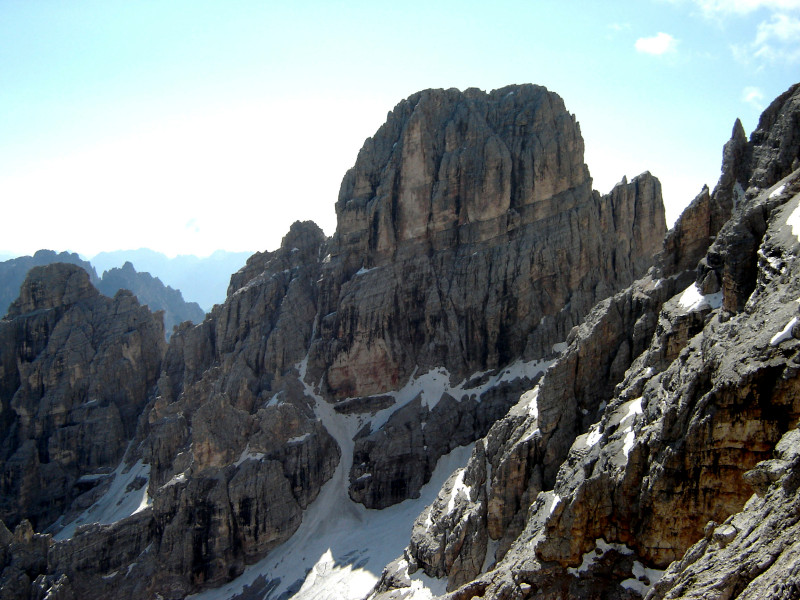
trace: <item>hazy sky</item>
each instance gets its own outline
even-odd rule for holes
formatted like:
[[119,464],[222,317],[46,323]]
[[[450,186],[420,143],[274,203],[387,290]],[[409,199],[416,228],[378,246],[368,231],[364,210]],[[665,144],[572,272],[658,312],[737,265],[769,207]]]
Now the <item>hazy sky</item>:
[[513,83],[539,83],[560,94],[580,122],[595,188],[606,194],[620,178],[648,170],[661,179],[670,223],[706,182],[712,188],[719,174],[722,147],[737,116],[750,134],[763,107],[800,78],[800,0],[473,1],[314,2],[226,1],[1,0],[0,15],[0,250],[23,255],[41,248],[77,251],[89,257],[102,250],[148,247],[170,254],[208,254],[215,250],[273,250],[294,220],[314,219],[329,235],[335,230],[334,206],[342,176],[353,164],[364,139],[373,134],[398,101],[423,88],[476,87],[489,90]]

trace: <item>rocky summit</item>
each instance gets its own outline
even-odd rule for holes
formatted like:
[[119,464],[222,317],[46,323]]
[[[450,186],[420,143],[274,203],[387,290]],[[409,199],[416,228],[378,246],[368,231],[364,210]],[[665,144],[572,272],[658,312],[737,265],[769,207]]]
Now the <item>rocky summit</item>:
[[0,327],[0,379],[3,469],[0,534],[0,598],[243,598],[451,598],[800,598],[797,501],[800,401],[800,265],[800,84],[774,100],[748,139],[739,121],[723,151],[722,176],[713,191],[704,189],[667,233],[658,179],[646,172],[603,195],[593,190],[578,124],[555,93],[524,84],[491,91],[426,90],[399,102],[344,176],[336,207],[338,229],[330,239],[312,222],[294,223],[277,250],[255,254],[230,280],[227,299],[196,325],[182,323],[165,345],[160,318],[123,291],[111,299],[100,296],[81,269],[61,264],[33,269]]

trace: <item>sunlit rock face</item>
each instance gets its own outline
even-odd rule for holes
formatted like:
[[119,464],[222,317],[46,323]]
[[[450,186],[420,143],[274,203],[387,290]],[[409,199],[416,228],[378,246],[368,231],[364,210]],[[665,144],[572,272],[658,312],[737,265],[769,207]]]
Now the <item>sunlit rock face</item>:
[[478,90],[429,90],[415,94],[395,107],[384,126],[363,146],[355,165],[344,177],[336,207],[338,224],[320,292],[320,329],[312,349],[310,370],[322,379],[324,390],[334,398],[370,395],[394,389],[414,372],[444,365],[455,378],[502,366],[519,357],[537,358],[551,352],[551,345],[565,336],[594,303],[643,273],[651,263],[665,229],[659,182],[648,174],[619,185],[606,197],[593,193],[578,124],[558,96],[541,87],[526,84],[485,93]]
[[797,434],[800,421],[800,258],[800,138],[798,134],[799,84],[771,103],[748,141],[738,122],[724,150],[722,176],[713,193],[703,190],[666,238],[657,269],[593,308],[587,319],[570,334],[568,349],[530,392],[479,441],[466,468],[452,477],[435,502],[417,519],[404,558],[387,570],[374,598],[401,598],[410,573],[421,568],[430,576],[445,578],[457,598],[566,598],[727,598],[797,598],[797,492],[798,483]]

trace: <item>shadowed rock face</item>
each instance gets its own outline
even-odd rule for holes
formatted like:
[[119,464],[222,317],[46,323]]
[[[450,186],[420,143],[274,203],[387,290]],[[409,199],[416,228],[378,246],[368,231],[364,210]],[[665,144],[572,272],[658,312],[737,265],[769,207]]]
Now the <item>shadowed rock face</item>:
[[10,305],[20,295],[20,289],[26,278],[28,271],[36,266],[42,266],[56,262],[75,264],[84,268],[89,275],[91,283],[96,286],[99,282],[96,272],[90,263],[81,259],[78,254],[65,252],[57,253],[51,250],[39,250],[32,256],[23,256],[0,262],[0,316],[4,316]]
[[162,319],[140,305],[130,293],[120,292],[112,299],[103,296],[90,284],[88,273],[78,266],[59,263],[32,268],[6,318],[0,321],[0,386],[3,478],[0,484],[1,519],[12,525],[27,517],[39,531],[60,515],[81,490],[76,484],[79,477],[105,468],[111,470],[119,463],[157,380],[164,348]]

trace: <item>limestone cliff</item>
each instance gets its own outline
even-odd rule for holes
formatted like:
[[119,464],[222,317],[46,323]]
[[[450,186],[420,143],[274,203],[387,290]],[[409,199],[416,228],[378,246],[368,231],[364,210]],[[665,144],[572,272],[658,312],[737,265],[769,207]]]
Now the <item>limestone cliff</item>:
[[602,197],[592,191],[578,124],[558,96],[538,86],[514,86],[487,93],[476,90],[427,90],[400,102],[374,137],[367,140],[354,167],[345,175],[336,206],[338,221],[320,289],[320,324],[310,357],[309,372],[322,381],[323,390],[336,399],[376,394],[398,387],[414,372],[442,366],[456,379],[505,365],[519,357],[536,358],[549,354],[553,343],[562,340],[595,303],[647,270],[665,229],[659,182],[647,173]]
[[797,598],[796,521],[791,498],[797,482],[796,435],[800,414],[798,298],[800,277],[798,233],[800,190],[799,86],[794,86],[769,107],[748,142],[738,126],[725,148],[721,180],[712,195],[705,189],[666,239],[660,267],[624,291],[597,305],[584,323],[570,334],[568,350],[535,387],[478,443],[469,464],[443,488],[438,499],[417,519],[406,555],[388,568],[373,597],[408,597],[415,569],[447,579],[450,598],[610,598],[753,597]]

